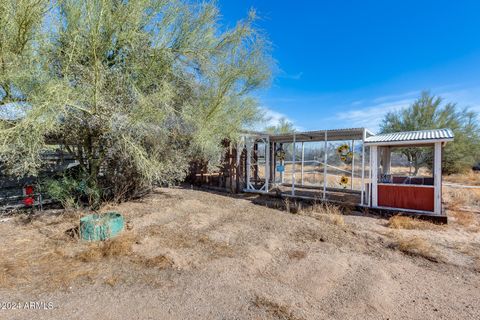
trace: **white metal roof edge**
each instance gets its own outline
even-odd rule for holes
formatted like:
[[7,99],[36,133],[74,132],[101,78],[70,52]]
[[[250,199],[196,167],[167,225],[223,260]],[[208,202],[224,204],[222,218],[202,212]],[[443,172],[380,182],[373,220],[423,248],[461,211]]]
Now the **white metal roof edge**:
[[441,129],[421,130],[416,131],[398,132],[388,133],[376,135],[369,137],[365,140],[365,145],[376,145],[383,144],[381,145],[398,144],[419,144],[437,142],[444,142],[453,141],[454,137],[453,130],[446,128]]
[[436,142],[440,142],[444,143],[454,141],[454,139],[452,138],[443,138],[441,139],[431,139],[417,140],[395,141],[386,141],[370,142],[366,141],[364,142],[365,146],[389,146],[408,145],[412,146],[415,145],[428,144],[432,144]]

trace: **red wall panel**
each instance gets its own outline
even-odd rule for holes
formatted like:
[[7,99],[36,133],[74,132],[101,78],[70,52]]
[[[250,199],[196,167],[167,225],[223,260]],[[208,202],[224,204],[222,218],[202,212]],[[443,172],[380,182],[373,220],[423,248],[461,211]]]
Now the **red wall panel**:
[[434,211],[434,187],[429,187],[401,186],[395,185],[378,185],[378,206],[427,211]]

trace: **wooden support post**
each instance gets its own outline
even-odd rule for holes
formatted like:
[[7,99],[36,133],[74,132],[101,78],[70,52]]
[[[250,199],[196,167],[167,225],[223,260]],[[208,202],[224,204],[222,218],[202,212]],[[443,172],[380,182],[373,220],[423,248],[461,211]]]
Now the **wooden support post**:
[[371,153],[371,167],[370,169],[371,173],[372,203],[372,207],[378,207],[378,189],[377,185],[378,181],[378,147],[374,145],[370,147],[371,150],[370,155]]
[[305,185],[304,184],[304,143],[302,140],[301,149],[302,149],[301,154],[301,186]]
[[433,177],[434,179],[434,213],[438,215],[442,215],[442,202],[441,204],[442,196],[442,170],[441,166],[442,162],[442,147],[441,142],[436,142],[434,146],[434,167],[433,165],[434,173]]

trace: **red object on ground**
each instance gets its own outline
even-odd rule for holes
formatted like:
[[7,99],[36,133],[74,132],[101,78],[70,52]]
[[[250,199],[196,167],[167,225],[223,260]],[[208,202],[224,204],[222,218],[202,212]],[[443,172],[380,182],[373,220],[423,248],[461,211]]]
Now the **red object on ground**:
[[34,203],[34,198],[32,197],[28,197],[23,200],[23,201],[26,206],[32,206]]
[[34,192],[34,187],[30,185],[26,186],[24,188],[25,195],[32,195]]
[[395,208],[399,208],[416,210],[429,211],[434,212],[434,188],[425,186],[393,185],[388,185],[384,184],[382,185],[378,185],[378,206]]

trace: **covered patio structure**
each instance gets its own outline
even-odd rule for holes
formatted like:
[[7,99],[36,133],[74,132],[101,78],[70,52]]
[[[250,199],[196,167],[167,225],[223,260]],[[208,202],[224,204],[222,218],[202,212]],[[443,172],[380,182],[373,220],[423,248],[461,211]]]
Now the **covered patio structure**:
[[[438,216],[443,215],[441,204],[441,172],[442,146],[453,139],[453,132],[448,129],[429,130],[376,135],[365,128],[353,128],[300,132],[294,132],[286,134],[248,133],[244,134],[237,145],[237,167],[243,167],[244,160],[243,191],[306,199],[311,199],[357,206],[361,208],[367,208]],[[392,172],[392,155],[395,162],[405,167],[413,165],[399,156],[404,152],[413,148],[432,149],[431,156],[423,162],[430,164],[430,168],[422,171],[423,176]]]
[[[453,141],[454,136],[451,130],[445,129],[395,133],[372,136],[365,140],[365,146],[370,146],[371,172],[370,194],[368,205],[373,208],[394,209],[400,209],[425,214],[444,215],[442,208],[442,147],[448,142]],[[403,150],[409,152],[414,149],[432,150],[427,160],[431,166],[430,174],[426,177],[421,177],[399,174],[392,171],[391,161],[394,150]]]
[[[345,202],[364,205],[366,192],[365,187],[367,156],[364,144],[365,139],[374,134],[365,128],[351,128],[301,132],[295,132],[284,134],[247,133],[243,136],[237,148],[245,150],[246,173],[244,192],[270,193],[279,194],[286,197],[292,197],[325,200],[336,202]],[[236,160],[240,161],[240,151]]]

